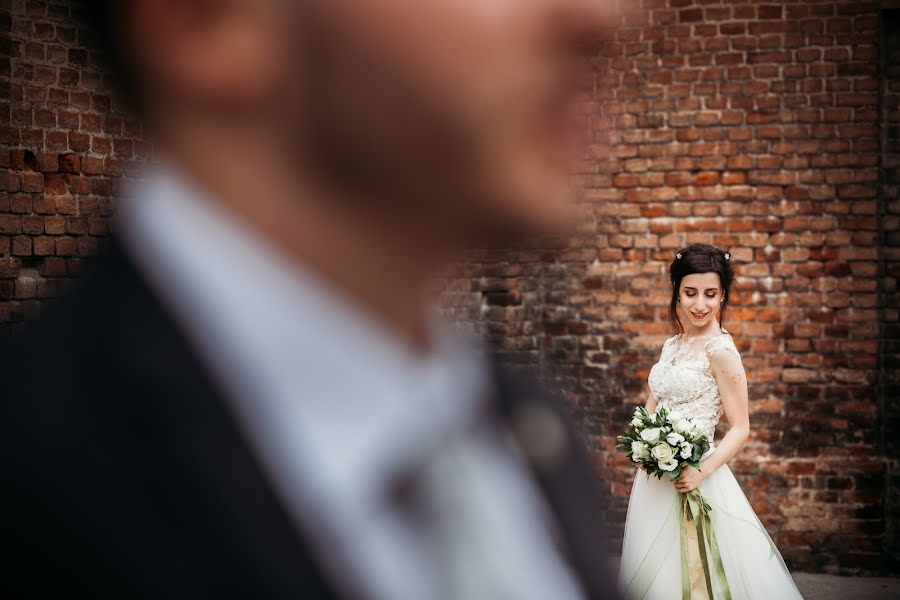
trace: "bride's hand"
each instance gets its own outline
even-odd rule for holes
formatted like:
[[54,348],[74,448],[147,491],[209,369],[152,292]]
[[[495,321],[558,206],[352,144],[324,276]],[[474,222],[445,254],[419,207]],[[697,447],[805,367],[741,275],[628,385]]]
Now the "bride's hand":
[[677,491],[681,493],[687,493],[696,489],[705,478],[706,476],[706,471],[701,471],[689,465],[685,465],[679,477],[674,483]]

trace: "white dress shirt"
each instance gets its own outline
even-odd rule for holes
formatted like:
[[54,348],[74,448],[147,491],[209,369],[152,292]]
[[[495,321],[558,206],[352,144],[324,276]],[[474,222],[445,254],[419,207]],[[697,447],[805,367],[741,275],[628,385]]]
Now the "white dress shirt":
[[[334,584],[349,594],[393,600],[443,598],[565,599],[581,597],[580,587],[550,540],[546,507],[515,452],[499,436],[477,422],[491,384],[483,348],[434,318],[431,332],[436,348],[429,356],[414,355],[401,340],[324,278],[288,259],[208,195],[207,191],[176,165],[164,163],[150,170],[123,201],[118,225],[128,251],[175,318],[216,381],[278,496]],[[445,516],[420,523],[390,501],[389,482],[418,463],[428,464],[425,489],[434,513]]]

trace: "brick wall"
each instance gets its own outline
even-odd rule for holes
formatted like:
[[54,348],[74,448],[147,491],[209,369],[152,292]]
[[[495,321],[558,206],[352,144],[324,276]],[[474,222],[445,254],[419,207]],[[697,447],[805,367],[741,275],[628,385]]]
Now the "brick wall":
[[[731,465],[792,568],[841,572],[898,571],[900,472],[896,458],[898,426],[898,324],[897,301],[900,138],[898,131],[898,40],[885,30],[879,47],[879,3],[866,1],[622,0],[626,10],[614,42],[596,59],[595,91],[585,103],[583,117],[593,143],[573,178],[584,195],[579,233],[555,245],[475,251],[445,288],[447,309],[470,329],[491,336],[509,362],[537,366],[550,383],[565,391],[612,495],[609,506],[601,506],[618,543],[633,470],[612,451],[613,437],[642,396],[646,375],[667,335],[665,267],[679,246],[701,240],[731,249],[739,276],[727,326],[736,336],[750,376],[753,441]],[[69,14],[69,1],[14,1],[0,6],[0,242],[0,334],[20,322],[63,285],[96,250],[114,210],[114,183],[149,153],[138,123],[121,111]]]
[[900,564],[900,458],[900,441],[895,437],[900,429],[900,298],[896,284],[900,278],[900,2],[894,2],[891,10],[884,11],[881,28],[882,32],[881,66],[883,77],[881,96],[881,141],[883,169],[879,199],[879,218],[882,239],[881,268],[882,345],[879,388],[884,418],[881,431],[883,437],[888,473],[886,500],[886,549],[894,565]]
[[71,1],[13,1],[2,4],[3,65],[0,77],[7,83],[0,104],[0,143],[7,151],[0,152],[0,333],[5,332],[35,311],[41,301],[56,296],[69,278],[78,274],[84,258],[97,254],[99,241],[108,234],[108,220],[114,209],[114,184],[128,171],[131,164],[149,151],[141,137],[141,124],[119,108],[95,56],[88,51],[71,13]]
[[[738,275],[727,327],[736,337],[750,379],[752,440],[731,466],[791,568],[848,573],[897,571],[897,461],[883,456],[896,454],[897,416],[897,193],[897,53],[893,53],[892,113],[880,116],[892,138],[892,165],[879,196],[879,4],[856,1],[765,2],[698,0],[628,2],[614,42],[596,62],[596,87],[583,112],[594,143],[574,177],[584,193],[582,230],[559,249],[478,253],[447,292],[452,314],[476,323],[476,328],[493,336],[511,362],[537,365],[551,382],[566,390],[613,497],[606,516],[619,544],[633,471],[613,450],[615,435],[644,396],[645,379],[667,335],[667,265],[679,247],[689,242],[708,242],[731,251]],[[878,293],[879,270],[891,273]]]

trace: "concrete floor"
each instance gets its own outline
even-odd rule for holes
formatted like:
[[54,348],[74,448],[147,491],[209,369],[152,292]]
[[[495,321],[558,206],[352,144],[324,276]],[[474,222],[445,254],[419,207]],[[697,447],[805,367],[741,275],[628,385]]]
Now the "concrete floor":
[[900,578],[850,577],[843,577],[831,575],[800,573],[793,573],[794,580],[806,600],[895,600],[900,599]]
[[[805,600],[900,600],[900,578],[854,577],[849,577],[821,574],[794,572],[792,576]],[[610,556],[613,574],[618,572],[620,556]],[[779,600],[777,599],[761,599],[765,600]]]

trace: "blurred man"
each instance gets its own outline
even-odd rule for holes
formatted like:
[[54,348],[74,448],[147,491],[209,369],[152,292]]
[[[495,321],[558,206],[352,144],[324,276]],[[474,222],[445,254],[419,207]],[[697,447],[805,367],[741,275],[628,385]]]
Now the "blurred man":
[[49,310],[2,353],[5,387],[2,426],[4,543],[10,551],[3,582],[28,596],[78,597],[469,598],[549,599],[613,597],[592,474],[557,403],[499,369],[475,341],[461,338],[432,314],[429,283],[466,248],[493,240],[565,231],[571,219],[566,176],[580,136],[573,117],[586,60],[601,36],[606,16],[599,0],[127,0],[84,2],[115,75],[159,144],[162,160],[129,195],[109,250],[75,293]]

